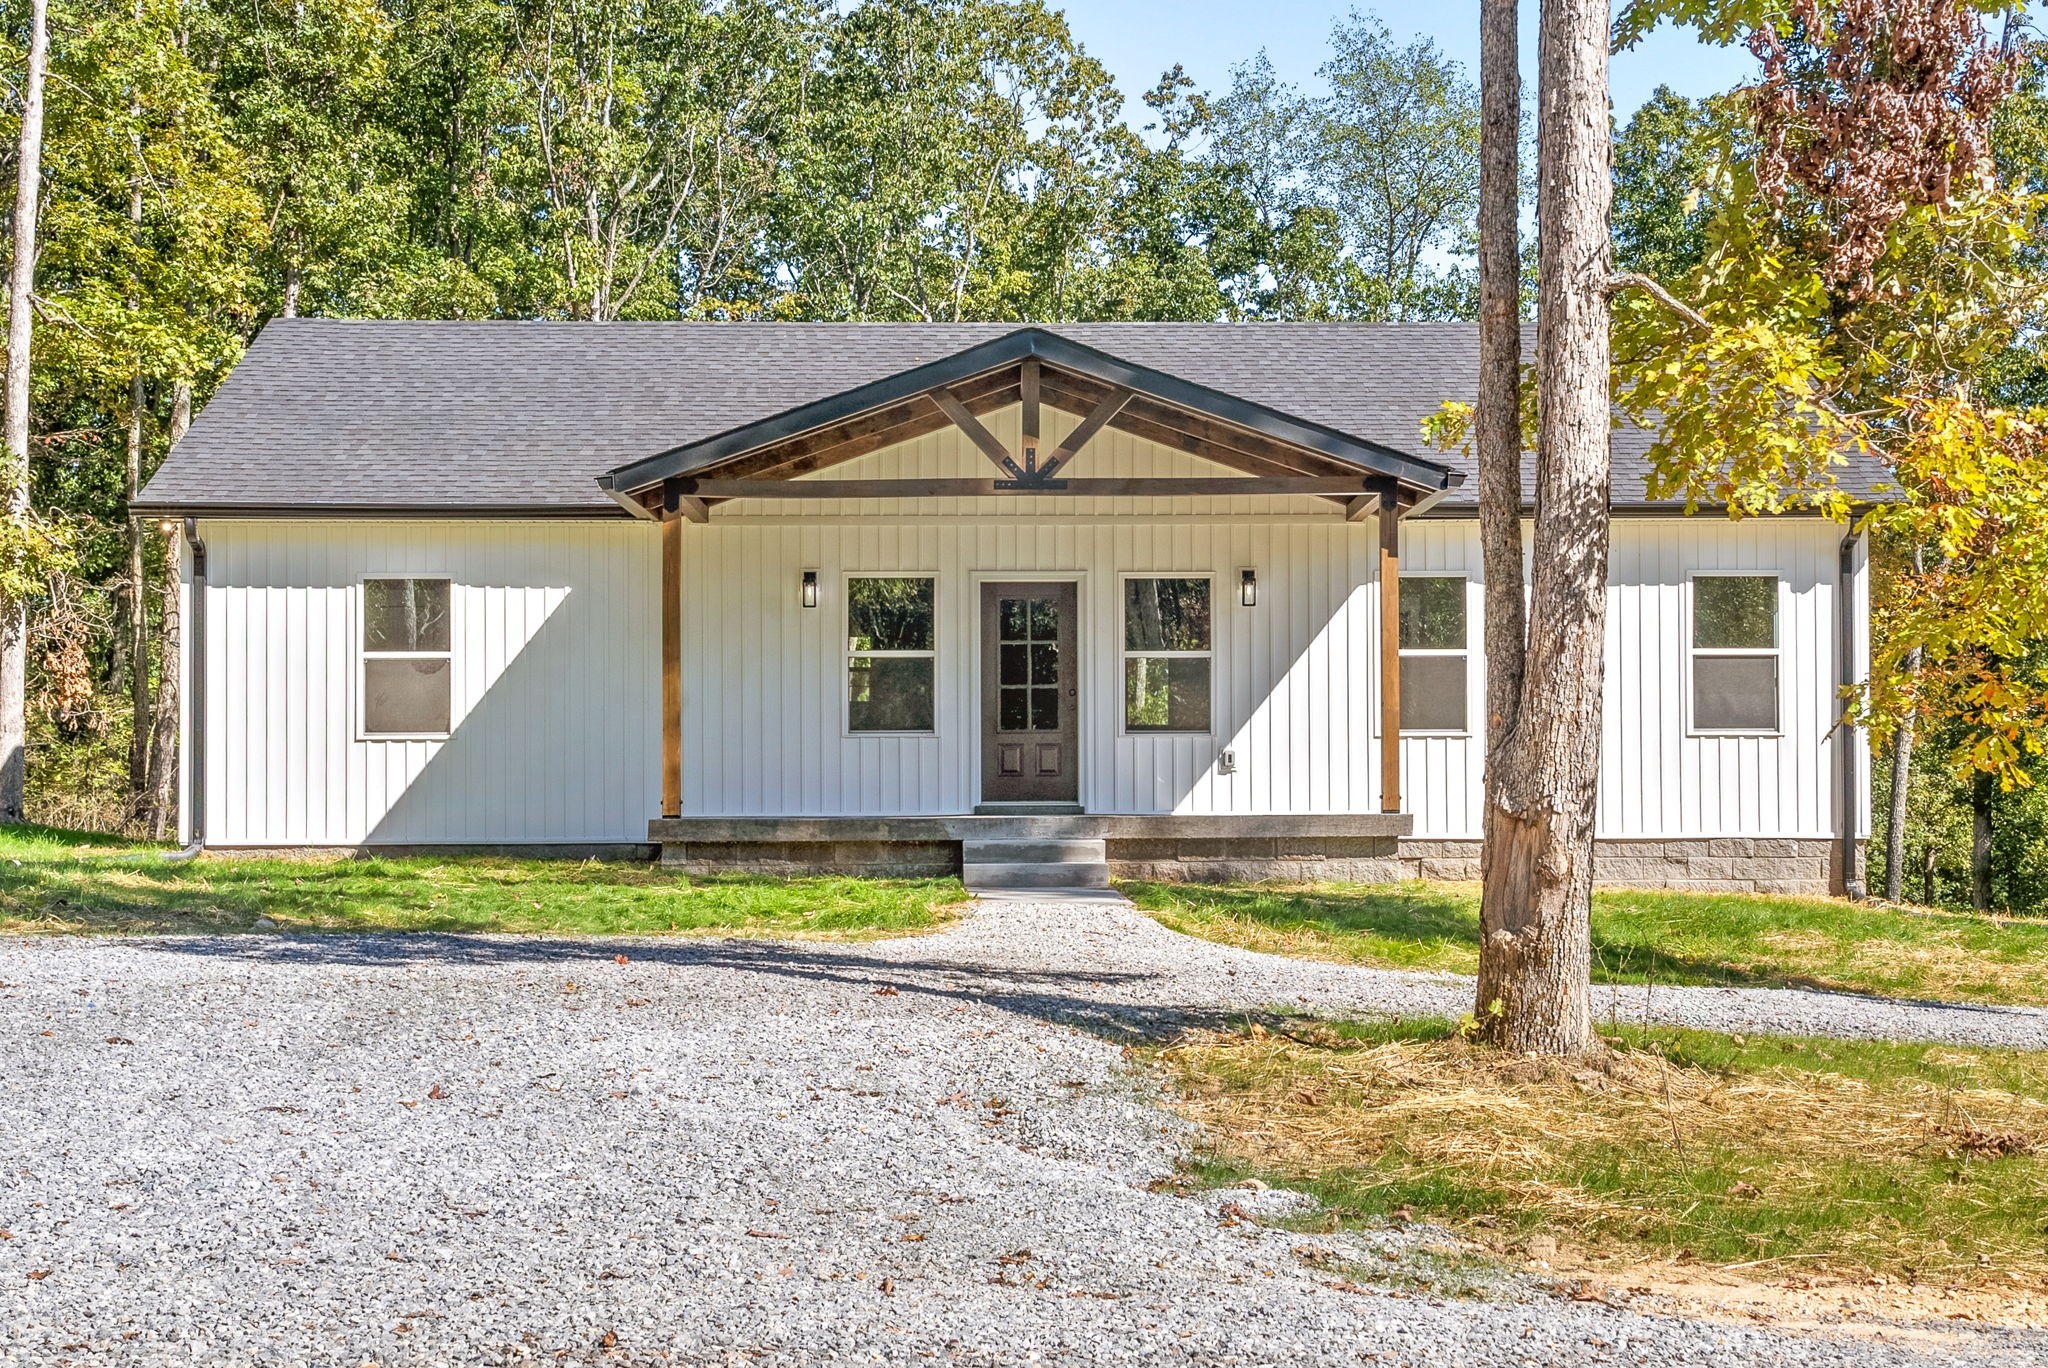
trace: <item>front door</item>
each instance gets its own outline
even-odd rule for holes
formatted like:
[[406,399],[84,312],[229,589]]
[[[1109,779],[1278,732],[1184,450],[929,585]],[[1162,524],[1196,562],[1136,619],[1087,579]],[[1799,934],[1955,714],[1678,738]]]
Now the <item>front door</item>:
[[982,663],[983,801],[991,803],[1030,802],[1072,803],[1078,799],[1076,586],[1070,582],[984,584],[982,591]]

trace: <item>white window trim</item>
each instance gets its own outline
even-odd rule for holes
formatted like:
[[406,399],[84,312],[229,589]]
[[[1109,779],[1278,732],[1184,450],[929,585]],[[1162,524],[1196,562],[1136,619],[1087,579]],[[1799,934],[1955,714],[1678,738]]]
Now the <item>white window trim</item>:
[[[455,577],[446,571],[387,571],[364,573],[358,577],[354,588],[352,632],[354,654],[355,721],[358,741],[398,741],[447,740],[460,722],[458,707],[461,696],[455,647],[458,640],[459,593]],[[449,585],[449,649],[445,651],[411,652],[369,650],[366,645],[367,618],[365,599],[367,582],[388,580],[443,581]],[[449,664],[449,728],[443,731],[407,732],[372,730],[367,720],[367,667],[370,660],[447,660]]]
[[[1784,627],[1787,577],[1775,568],[1698,571],[1687,573],[1682,631],[1686,655],[1684,698],[1687,737],[1703,738],[1726,737],[1783,737],[1785,720]],[[1761,728],[1704,727],[1695,718],[1696,693],[1694,661],[1699,658],[1768,658],[1775,661],[1775,725]],[[1732,579],[1772,579],[1776,588],[1773,607],[1773,645],[1768,648],[1703,648],[1695,646],[1696,582],[1702,579]]]
[[1458,648],[1406,648],[1398,645],[1398,618],[1395,627],[1397,642],[1397,658],[1463,658],[1465,662],[1465,726],[1461,728],[1411,728],[1404,724],[1401,728],[1401,737],[1469,738],[1474,734],[1471,725],[1475,712],[1472,629],[1475,616],[1473,601],[1473,578],[1467,571],[1401,570],[1399,579],[1451,579],[1461,582],[1461,595],[1465,616],[1465,646]]
[[[940,574],[934,570],[863,570],[842,572],[838,578],[840,597],[837,638],[840,664],[839,715],[842,738],[854,740],[873,738],[936,738],[942,734],[941,717],[943,701],[939,685],[939,661],[944,603],[944,593]],[[851,582],[860,579],[928,579],[933,583],[933,648],[926,651],[854,651],[850,645]],[[933,725],[930,729],[892,730],[855,729],[852,725],[850,688],[852,663],[855,657],[880,659],[919,658],[932,660],[933,696]]]
[[[1115,681],[1118,736],[1134,738],[1177,737],[1208,737],[1216,734],[1217,680],[1216,657],[1221,624],[1218,612],[1217,575],[1212,571],[1151,570],[1121,572],[1118,578],[1116,624],[1118,650]],[[1199,651],[1136,650],[1128,649],[1128,581],[1161,579],[1201,580],[1207,584],[1210,598],[1210,648]],[[1125,662],[1131,659],[1206,659],[1210,661],[1209,723],[1200,729],[1133,728],[1128,725],[1127,671]]]

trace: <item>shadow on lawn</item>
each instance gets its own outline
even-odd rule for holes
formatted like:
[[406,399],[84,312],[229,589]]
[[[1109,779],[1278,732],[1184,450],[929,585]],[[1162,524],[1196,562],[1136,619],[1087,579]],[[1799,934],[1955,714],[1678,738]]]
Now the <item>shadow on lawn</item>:
[[[1426,889],[1396,891],[1367,888],[1339,891],[1317,891],[1203,886],[1198,893],[1175,889],[1172,895],[1192,905],[1198,914],[1255,923],[1279,934],[1307,932],[1336,936],[1367,936],[1417,947],[1423,954],[1388,956],[1394,967],[1444,970],[1470,974],[1476,966],[1481,933],[1476,898]],[[1818,976],[1769,970],[1697,955],[1677,953],[1603,932],[1596,914],[1592,938],[1594,983],[1601,985],[1655,984],[1659,986],[1801,988],[1866,997],[1860,989]]]
[[620,953],[628,954],[630,964],[742,973],[861,989],[867,994],[983,1005],[1082,1030],[1121,1044],[1161,1043],[1193,1030],[1220,1029],[1260,1015],[1247,1009],[1107,1001],[1096,994],[1102,989],[1144,985],[1167,977],[1158,972],[993,966],[938,955],[886,957],[807,943],[730,939],[599,940],[406,932],[385,933],[315,932],[301,934],[145,938],[131,944],[151,951],[266,964],[370,969],[529,966],[563,969],[613,964]]

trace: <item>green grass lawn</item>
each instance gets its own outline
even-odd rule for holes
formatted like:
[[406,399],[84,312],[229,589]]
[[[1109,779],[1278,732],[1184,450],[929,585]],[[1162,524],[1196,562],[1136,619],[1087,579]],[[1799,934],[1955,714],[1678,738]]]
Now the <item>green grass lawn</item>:
[[208,933],[250,931],[264,918],[281,930],[492,932],[583,934],[748,934],[845,938],[916,932],[942,924],[966,894],[957,880],[892,880],[847,878],[687,877],[644,864],[527,860],[493,856],[326,859],[243,858],[211,854],[183,864],[164,859],[169,848],[47,828],[0,828],[0,933]]
[[[1605,889],[1595,892],[1592,922],[1595,982],[1712,985],[1792,985],[1948,1000],[2048,1005],[2048,921],[1866,906],[1839,900],[1753,895]],[[1477,885],[1411,884],[1382,886],[1320,885],[1308,887],[1120,884],[1141,908],[1174,930],[1255,950],[1391,968],[1475,972],[1478,952]]]
[[1307,1228],[1332,1229],[1404,1218],[1441,1220],[1483,1245],[1507,1252],[1538,1232],[1602,1260],[1677,1259],[1778,1277],[1789,1271],[1897,1277],[2040,1290],[2048,1278],[2048,1054],[1780,1038],[1750,1040],[1678,1029],[1622,1030],[1609,1038],[1615,1052],[1600,1068],[1548,1064],[1473,1047],[1441,1020],[1363,1025],[1269,1018],[1149,1051],[1177,1085],[1182,1109],[1205,1126],[1211,1147],[1190,1178],[1220,1185],[1250,1176],[1314,1192],[1325,1204]]

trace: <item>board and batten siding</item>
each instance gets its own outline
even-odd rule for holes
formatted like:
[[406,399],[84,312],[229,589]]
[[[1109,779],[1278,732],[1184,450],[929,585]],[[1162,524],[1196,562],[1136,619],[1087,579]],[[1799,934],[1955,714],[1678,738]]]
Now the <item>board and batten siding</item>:
[[[992,579],[1073,579],[1079,588],[1081,801],[1091,812],[1221,814],[1378,812],[1377,530],[1346,521],[1332,502],[1306,498],[1081,499],[1006,497],[923,501],[732,501],[683,531],[683,810],[689,815],[899,815],[965,813],[979,800],[979,585]],[[206,634],[207,841],[224,846],[642,841],[659,801],[659,547],[654,527],[629,520],[203,520],[209,558]],[[1831,836],[1840,792],[1834,703],[1838,527],[1818,519],[1618,519],[1614,528],[1599,832],[1604,837]],[[359,581],[379,573],[448,576],[455,584],[455,731],[441,742],[360,737]],[[1690,577],[1720,571],[1779,576],[1782,732],[1772,736],[1701,736],[1688,732]],[[928,737],[847,733],[845,577],[862,573],[930,574],[938,578],[937,731]],[[1122,580],[1129,575],[1209,575],[1214,583],[1213,729],[1205,734],[1125,734],[1122,724]],[[1478,837],[1483,749],[1476,735],[1405,735],[1403,789],[1419,837]],[[1480,555],[1474,522],[1428,516],[1403,525],[1403,573],[1467,576],[1470,717],[1483,718]],[[960,435],[946,431],[832,469],[829,479],[985,476],[990,467]],[[1215,474],[1208,463],[1108,430],[1075,463],[1076,476]],[[1014,408],[985,420],[1007,444],[1018,440]],[[803,571],[819,571],[820,606],[799,606]],[[1238,571],[1257,572],[1258,605],[1238,604]],[[1048,411],[1044,451],[1076,420]]]
[[[650,525],[628,521],[332,520],[252,521],[203,519],[199,531],[207,548],[205,839],[217,846],[342,846],[421,843],[641,842],[659,799],[658,537]],[[360,581],[380,574],[449,578],[453,583],[453,732],[446,740],[364,739],[360,734]]]

